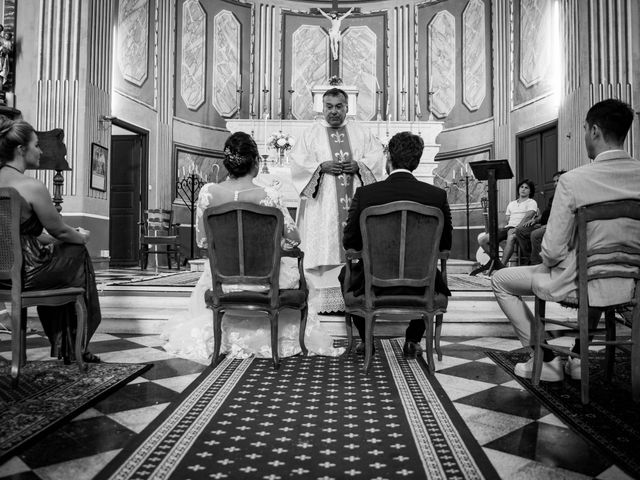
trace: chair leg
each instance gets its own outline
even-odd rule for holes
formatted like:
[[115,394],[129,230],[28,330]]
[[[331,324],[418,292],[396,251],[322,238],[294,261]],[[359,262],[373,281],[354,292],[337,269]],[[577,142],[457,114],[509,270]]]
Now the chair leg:
[[76,359],[80,372],[87,372],[87,364],[84,362],[83,355],[87,347],[86,336],[87,338],[87,310],[84,298],[82,295],[77,298],[75,303],[76,319],[76,334],[75,345]]
[[[605,314],[606,341],[616,341],[616,327],[615,310],[607,310]],[[610,382],[613,376],[615,357],[615,345],[606,345],[606,379]]]
[[22,347],[23,343],[22,322],[23,316],[26,316],[26,310],[19,304],[12,302],[11,314],[12,326],[12,335],[11,348],[12,352],[11,367],[11,375],[12,387],[15,388],[19,385],[19,376],[20,368],[22,365],[22,358],[24,350]]
[[368,374],[372,362],[373,354],[374,335],[373,331],[375,322],[375,318],[373,313],[367,312],[365,315],[365,350],[364,369],[364,373]]
[[179,245],[176,245],[174,248],[174,255],[176,263],[176,268],[179,272],[181,266],[180,257],[180,249]]
[[434,338],[435,350],[437,354],[438,361],[442,361],[443,355],[440,343],[442,326],[443,322],[443,314],[438,314],[435,318],[435,331]]
[[353,330],[351,314],[345,311],[345,320],[347,336],[347,346],[343,355],[348,356],[352,350],[353,342]]
[[271,326],[271,346],[272,352],[273,366],[274,370],[279,369],[279,363],[278,340],[278,328],[279,312],[280,311],[276,310],[270,314]]
[[583,304],[587,302],[582,302],[579,307],[578,314],[579,337],[580,347],[581,373],[581,399],[583,404],[585,405],[589,403],[589,339],[589,325],[588,306]]
[[308,314],[308,307],[306,304],[302,310],[301,308],[301,319],[299,333],[299,341],[302,352],[305,357],[308,353],[308,350],[305,344],[305,334],[307,322]]
[[220,363],[221,359],[220,355],[221,341],[221,321],[224,314],[224,310],[215,308],[213,308],[213,322],[214,344],[214,349],[211,366],[215,367]]
[[428,370],[430,374],[434,374],[435,370],[433,358],[433,338],[434,318],[434,314],[427,313],[424,319],[425,324],[426,328],[425,330],[426,338],[426,360],[428,364]]
[[534,359],[532,377],[532,385],[536,386],[539,385],[542,369],[542,364],[543,356],[542,345],[544,340],[545,330],[545,325],[544,321],[546,306],[546,302],[536,297],[535,300],[534,319],[531,325],[531,342],[533,342],[534,352]]
[[21,309],[20,330],[19,328],[20,334],[20,351],[21,353],[19,358],[20,360],[20,367],[23,367],[26,363],[26,340],[27,318],[27,311],[26,307]]
[[167,263],[168,269],[172,269],[171,262],[171,251],[169,246],[168,245],[166,250]]

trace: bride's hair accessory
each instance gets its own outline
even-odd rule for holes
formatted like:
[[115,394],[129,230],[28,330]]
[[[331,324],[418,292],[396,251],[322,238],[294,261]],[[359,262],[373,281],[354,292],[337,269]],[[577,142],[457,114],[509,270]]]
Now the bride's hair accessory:
[[237,153],[232,153],[229,147],[224,148],[225,162],[232,168],[237,168],[245,163],[246,159],[242,156]]

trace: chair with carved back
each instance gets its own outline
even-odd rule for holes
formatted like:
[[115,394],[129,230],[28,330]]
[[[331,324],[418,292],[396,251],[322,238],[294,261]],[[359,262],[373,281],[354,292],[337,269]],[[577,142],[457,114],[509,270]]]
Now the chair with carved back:
[[[279,209],[246,202],[234,202],[206,209],[203,215],[205,226],[213,288],[205,293],[205,302],[213,311],[214,349],[212,364],[216,365],[220,362],[221,332],[221,323],[224,312],[231,309],[266,313],[270,321],[272,354],[274,369],[279,368],[278,339],[278,324],[279,312],[283,309],[288,308],[300,310],[300,322],[299,341],[302,352],[306,355],[307,351],[304,341],[308,310],[308,290],[304,276],[303,261],[304,254],[299,248],[283,249],[281,245],[284,221],[283,214]],[[279,289],[280,259],[284,256],[297,258],[300,280],[298,289]],[[226,292],[222,289],[224,285],[249,286],[244,290],[239,288]]]
[[[578,309],[577,321],[562,321],[545,317],[545,300],[535,297],[535,318],[531,328],[531,336],[534,348],[534,360],[532,382],[534,386],[539,384],[542,367],[543,348],[572,357],[581,359],[581,396],[583,404],[589,403],[589,346],[598,346],[605,347],[606,357],[606,374],[608,379],[612,377],[615,357],[615,348],[631,348],[631,372],[632,394],[634,401],[640,401],[640,289],[637,284],[640,279],[640,249],[632,245],[616,245],[604,247],[597,246],[589,248],[587,244],[588,224],[593,221],[603,221],[624,218],[640,222],[640,200],[619,200],[588,205],[580,208],[576,211],[577,225],[577,297],[565,299],[562,305]],[[589,328],[588,319],[589,309],[593,308],[589,303],[589,281],[608,278],[630,278],[636,281],[635,295],[627,303],[619,305],[615,304],[596,307],[605,313],[605,328]],[[561,346],[544,343],[546,324],[559,325],[569,329],[568,333],[577,333],[580,346],[579,354]],[[631,337],[616,338],[616,310],[632,308]],[[605,339],[601,340],[599,335],[605,333]]]
[[[433,361],[434,317],[446,312],[447,296],[435,292],[436,267],[440,256],[439,245],[444,223],[442,211],[437,208],[408,201],[397,201],[386,204],[365,208],[360,217],[363,246],[361,251],[348,250],[346,254],[347,264],[344,286],[351,285],[351,263],[357,259],[363,263],[365,286],[363,295],[356,296],[350,291],[344,291],[345,312],[348,340],[347,355],[351,349],[353,341],[351,314],[362,316],[365,320],[365,349],[364,372],[368,372],[372,361],[373,351],[374,327],[379,317],[395,317],[399,315],[406,319],[422,318],[426,327],[426,358],[430,373],[435,370]],[[385,294],[385,288],[406,289],[408,293],[398,294]],[[439,317],[440,328],[443,317]],[[439,340],[440,333],[439,328],[437,334]],[[437,349],[440,359],[439,345]]]
[[45,290],[23,290],[22,274],[23,270],[23,258],[20,235],[21,209],[21,199],[15,188],[0,188],[0,281],[11,281],[11,289],[0,289],[0,302],[10,303],[11,331],[11,371],[12,383],[14,387],[18,386],[20,370],[26,362],[26,340],[27,308],[37,306],[59,306],[71,303],[75,304],[77,319],[75,346],[76,360],[81,371],[86,371],[87,366],[83,359],[84,347],[86,343],[87,321],[87,309],[84,298],[84,288],[74,287]]
[[[149,209],[144,211],[144,219],[140,224],[141,228],[140,243],[140,253],[141,269],[146,270],[148,262],[148,255],[166,255],[168,268],[171,268],[171,257],[173,256],[177,265],[177,269],[180,270],[180,241],[178,233],[180,224],[173,222],[173,210],[161,209]],[[164,249],[158,248],[164,246]]]

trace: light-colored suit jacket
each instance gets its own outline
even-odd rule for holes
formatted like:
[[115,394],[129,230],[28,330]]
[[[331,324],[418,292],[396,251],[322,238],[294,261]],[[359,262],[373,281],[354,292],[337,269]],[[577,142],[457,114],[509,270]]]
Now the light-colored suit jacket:
[[[543,241],[541,254],[545,268],[541,269],[540,275],[534,274],[533,280],[533,292],[541,298],[551,301],[560,301],[576,295],[577,256],[575,248],[577,243],[576,232],[576,208],[595,203],[624,199],[640,199],[640,162],[630,157],[624,150],[612,150],[602,153],[591,163],[567,172],[560,177],[555,193],[552,208]],[[589,248],[622,245],[640,246],[640,222],[621,218],[617,219],[590,223],[587,231]],[[589,282],[589,298],[591,306],[603,306],[626,302],[632,297],[634,290],[634,279],[614,278]]]

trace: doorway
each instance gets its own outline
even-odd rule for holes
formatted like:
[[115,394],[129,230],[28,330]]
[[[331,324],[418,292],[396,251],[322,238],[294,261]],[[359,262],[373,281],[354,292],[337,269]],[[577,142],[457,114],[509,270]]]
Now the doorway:
[[536,193],[534,197],[541,212],[547,207],[548,200],[553,196],[554,188],[552,176],[558,169],[558,142],[557,125],[555,124],[518,136],[518,162],[517,181],[527,178],[533,181],[536,187]]
[[146,207],[147,202],[146,187],[148,159],[148,133],[120,120],[113,120],[111,146],[111,160],[109,215],[109,235],[110,267],[130,267],[139,265],[139,245],[141,213]]

